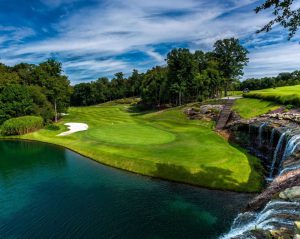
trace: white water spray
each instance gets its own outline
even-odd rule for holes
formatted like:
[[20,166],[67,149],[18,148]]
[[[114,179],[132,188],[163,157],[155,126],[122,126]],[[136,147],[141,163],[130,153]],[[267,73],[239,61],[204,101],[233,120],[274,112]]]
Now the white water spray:
[[[269,230],[274,229],[276,224],[279,225],[286,225],[291,226],[294,224],[294,220],[284,219],[280,218],[280,215],[287,215],[300,216],[299,212],[300,202],[295,202],[281,201],[275,200],[277,201],[270,201],[260,213],[255,213],[249,212],[243,213],[238,215],[233,224],[229,233],[222,236],[218,239],[228,239],[243,235],[244,234],[253,230],[260,229],[265,230]],[[281,209],[286,208],[288,209]]]
[[285,137],[286,133],[287,135],[287,130],[286,132],[282,133],[277,144],[273,157],[273,160],[271,166],[269,177],[272,178],[273,176],[273,174],[276,161],[277,163],[278,154],[280,151],[282,147],[283,141]]

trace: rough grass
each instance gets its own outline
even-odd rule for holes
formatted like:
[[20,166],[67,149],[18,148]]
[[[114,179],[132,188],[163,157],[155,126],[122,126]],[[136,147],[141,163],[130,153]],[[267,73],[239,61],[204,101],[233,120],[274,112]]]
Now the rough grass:
[[[19,137],[21,138],[46,142],[61,145],[105,164],[115,167],[146,175],[177,181],[213,188],[249,192],[255,192],[261,189],[262,176],[254,169],[258,164],[258,160],[239,148],[230,144],[212,130],[213,124],[209,122],[193,121],[187,120],[182,112],[182,108],[178,108],[144,114],[131,112],[127,105],[118,105],[104,104],[99,106],[70,108],[69,115],[65,116],[62,121],[58,123],[60,130],[56,131],[45,129]],[[90,128],[86,131],[77,133],[64,137],[55,136],[67,129],[63,124],[67,122],[78,122],[87,123]]]
[[268,101],[266,101],[258,99],[247,98],[243,98],[235,101],[233,108],[233,110],[237,112],[242,118],[249,119],[269,112],[270,111],[278,109],[280,106],[276,103]]
[[41,129],[43,126],[43,120],[41,117],[37,116],[21,116],[23,117],[12,118],[5,121],[1,127],[1,131],[0,133],[7,136],[12,135],[20,135],[35,131],[36,130]]
[[300,106],[300,85],[296,85],[294,86],[289,86],[273,88],[254,91],[244,95],[246,97],[256,98],[276,102],[280,104],[285,104],[283,105],[291,104],[295,106]]

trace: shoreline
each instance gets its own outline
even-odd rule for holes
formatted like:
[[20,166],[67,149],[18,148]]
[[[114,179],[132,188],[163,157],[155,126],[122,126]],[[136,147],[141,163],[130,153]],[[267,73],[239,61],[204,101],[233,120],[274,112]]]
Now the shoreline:
[[33,139],[20,138],[16,137],[12,137],[6,138],[2,136],[0,136],[0,141],[20,141],[35,142],[47,144],[69,150],[86,158],[93,161],[105,166],[137,175],[139,175],[153,179],[157,179],[175,183],[177,183],[194,187],[207,189],[210,190],[227,192],[238,193],[250,194],[254,197],[263,191],[253,192],[249,192],[240,190],[226,189],[219,188],[206,186],[198,184],[195,184],[178,180],[175,180],[164,177],[160,177],[141,173],[129,170],[129,169],[118,167],[93,158],[90,156],[85,155],[85,154],[78,151],[67,146],[62,145],[51,142],[44,141]]

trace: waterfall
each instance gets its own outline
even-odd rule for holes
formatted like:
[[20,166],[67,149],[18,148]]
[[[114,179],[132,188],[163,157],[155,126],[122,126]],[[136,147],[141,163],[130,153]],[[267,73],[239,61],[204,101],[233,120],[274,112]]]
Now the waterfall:
[[[290,231],[294,231],[294,222],[300,220],[300,201],[276,199],[273,199],[266,204],[260,211],[254,212],[249,211],[238,215],[234,220],[229,232],[219,237],[219,239],[228,239],[237,238],[244,239],[257,238],[256,235],[262,235],[264,231],[277,230],[283,227]],[[294,170],[300,170],[300,165],[297,161],[291,160],[283,164],[283,162],[291,156],[296,150],[300,149],[300,133],[295,135],[294,128],[292,134],[292,129],[282,127],[280,131],[276,128],[273,128],[268,142],[267,148],[260,148],[262,146],[267,142],[264,137],[265,137],[264,130],[267,123],[263,123],[258,126],[258,132],[256,127],[255,134],[251,139],[251,133],[254,134],[253,130],[249,124],[249,134],[252,142],[257,142],[257,146],[259,144],[259,150],[264,150],[268,148],[268,152],[273,151],[275,152],[271,156],[270,163],[269,180],[272,181],[275,174],[281,175]],[[281,133],[277,143],[277,132]],[[286,168],[281,169],[284,164]],[[254,144],[254,151],[256,144]]]
[[269,144],[270,148],[272,148],[274,142],[274,138],[276,130],[277,129],[273,128],[271,133],[270,142],[270,146]]
[[256,213],[248,212],[240,214],[238,216],[234,221],[229,233],[222,236],[218,239],[228,239],[243,235],[247,232],[258,229],[267,230],[275,229],[277,223],[277,227],[281,227],[281,225],[289,226],[293,226],[294,222],[292,219],[284,218],[280,218],[280,215],[291,215],[300,217],[299,211],[300,207],[300,202],[290,202],[286,201],[274,200],[275,201],[270,201],[260,213]]
[[296,135],[294,135],[288,142],[283,155],[283,160],[284,160],[288,157],[293,154],[294,151],[299,144],[300,142],[299,143],[300,138],[300,134]]
[[258,137],[259,141],[259,145],[262,146],[262,136],[263,130],[266,125],[266,123],[262,123],[259,128],[259,132]]
[[300,165],[294,165],[296,166],[287,167],[282,170],[281,170],[279,175],[282,175],[288,172],[300,169]]
[[277,144],[273,157],[273,160],[271,166],[269,177],[272,178],[274,170],[275,165],[277,161],[278,155],[278,154],[280,151],[281,150],[283,141],[287,132],[287,131],[283,133],[282,133]]

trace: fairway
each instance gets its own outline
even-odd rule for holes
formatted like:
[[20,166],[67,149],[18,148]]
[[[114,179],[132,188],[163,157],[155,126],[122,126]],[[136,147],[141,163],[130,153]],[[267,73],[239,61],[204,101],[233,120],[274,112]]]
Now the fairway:
[[289,86],[273,88],[266,89],[254,91],[252,91],[249,93],[245,94],[245,97],[248,97],[262,99],[276,102],[278,103],[288,105],[286,104],[291,104],[295,106],[300,106],[300,85],[295,85],[293,86]]
[[[213,124],[209,122],[187,120],[182,108],[178,108],[157,112],[142,114],[131,112],[127,105],[104,104],[99,106],[70,108],[67,116],[58,123],[60,130],[54,131],[43,129],[34,133],[21,136],[21,138],[52,143],[66,147],[100,162],[111,166],[146,175],[208,187],[222,189],[250,192],[260,191],[261,187],[261,175],[254,170],[255,165],[259,165],[258,160],[239,148],[230,144],[213,131]],[[69,122],[86,123],[89,127],[87,131],[78,132],[67,136],[61,137],[55,136],[62,132],[67,131],[67,127],[63,124]]]

